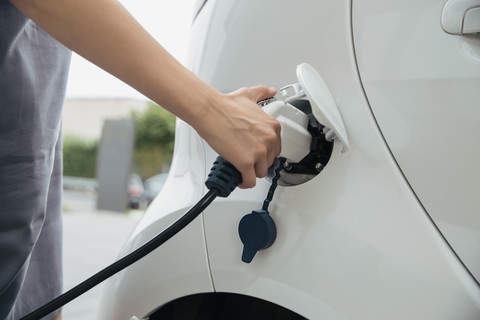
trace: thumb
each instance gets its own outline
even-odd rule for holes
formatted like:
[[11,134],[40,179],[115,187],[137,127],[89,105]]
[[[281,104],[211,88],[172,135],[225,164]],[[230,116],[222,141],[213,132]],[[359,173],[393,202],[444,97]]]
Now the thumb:
[[263,85],[259,85],[259,86],[252,87],[249,89],[250,93],[250,96],[253,101],[256,102],[269,98],[273,97],[277,92],[276,88],[268,87]]

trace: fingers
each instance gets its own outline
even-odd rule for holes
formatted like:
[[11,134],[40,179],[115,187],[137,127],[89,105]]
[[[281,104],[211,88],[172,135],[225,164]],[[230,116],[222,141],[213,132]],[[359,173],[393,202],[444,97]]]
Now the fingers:
[[280,155],[281,151],[281,126],[279,122],[276,119],[272,118],[273,120],[271,127],[274,131],[275,135],[273,136],[271,141],[269,141],[269,145],[273,146],[272,147],[272,151],[268,154],[272,157],[267,161],[271,161],[272,164],[274,159],[274,158]]
[[255,86],[257,87],[252,87],[251,89],[253,92],[254,97],[254,101],[256,102],[269,98],[273,97],[277,92],[278,91],[274,88],[270,88],[265,86]]
[[[252,146],[250,152],[253,152],[254,159],[248,168],[246,165],[244,172],[241,170],[243,181],[239,188],[250,188],[255,186],[256,178],[262,178],[266,176],[268,172],[268,169],[272,164],[275,158],[280,154],[281,150],[280,136],[281,126],[277,120],[263,113],[263,110],[262,112],[266,117],[262,119],[264,131],[260,134],[257,133],[257,137],[260,137],[260,145]],[[245,93],[252,101],[257,102],[272,97],[277,93],[276,89],[261,85],[245,89]]]
[[[241,188],[250,188],[255,186],[256,182],[256,178],[261,178],[267,176],[269,166],[273,163],[274,156],[270,157],[267,153],[267,148],[263,146],[258,149],[258,153],[256,154],[254,159],[244,165],[241,171],[242,175],[242,183],[238,186]],[[271,162],[269,160],[271,157]]]
[[242,183],[237,187],[244,189],[249,188],[253,188],[256,184],[256,176],[255,169],[253,165],[249,165],[251,166],[246,166],[245,169],[241,170],[239,169],[242,175]]
[[272,118],[273,119],[272,123],[267,126],[270,128],[274,128],[274,130],[270,130],[262,136],[264,137],[263,143],[259,143],[255,146],[251,145],[249,149],[253,157],[246,163],[242,167],[240,171],[242,174],[242,184],[238,187],[243,188],[250,188],[255,186],[256,178],[262,178],[266,176],[268,172],[268,168],[273,164],[274,160],[281,152],[280,131],[280,125],[276,120]]
[[211,109],[216,111],[209,114],[214,115],[201,118],[197,124],[196,129],[215,151],[237,168],[242,175],[242,183],[238,186],[242,188],[250,188],[255,186],[257,178],[261,178],[267,175],[269,167],[280,153],[281,149],[280,133],[281,127],[278,121],[266,113],[255,102],[269,98],[276,94],[276,89],[263,86],[257,86],[250,88],[243,88],[229,94],[221,95],[221,100],[215,101],[219,105],[213,104]]

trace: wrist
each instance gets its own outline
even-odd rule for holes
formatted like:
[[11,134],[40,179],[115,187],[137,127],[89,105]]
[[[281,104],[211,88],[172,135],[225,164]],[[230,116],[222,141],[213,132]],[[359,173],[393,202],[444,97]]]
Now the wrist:
[[188,115],[183,118],[190,125],[203,137],[206,138],[202,135],[206,134],[214,123],[211,121],[219,121],[226,102],[226,96],[207,84],[205,83],[206,87],[202,88],[197,93],[190,93],[189,95],[193,100],[187,108]]

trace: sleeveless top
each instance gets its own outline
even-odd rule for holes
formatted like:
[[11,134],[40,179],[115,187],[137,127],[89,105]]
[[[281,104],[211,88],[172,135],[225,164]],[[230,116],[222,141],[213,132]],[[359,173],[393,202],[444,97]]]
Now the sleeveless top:
[[37,295],[45,295],[44,299],[51,299],[62,291],[61,272],[61,178],[62,174],[61,161],[61,118],[69,67],[71,52],[25,16],[7,0],[0,0],[0,319],[12,319],[22,316],[36,308],[45,301],[38,300]]

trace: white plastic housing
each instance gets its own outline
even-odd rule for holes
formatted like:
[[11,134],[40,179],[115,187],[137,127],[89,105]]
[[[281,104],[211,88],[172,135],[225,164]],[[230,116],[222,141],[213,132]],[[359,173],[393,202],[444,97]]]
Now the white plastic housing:
[[308,121],[308,116],[304,113],[293,106],[282,101],[275,101],[262,108],[265,112],[278,120],[281,126],[281,152],[280,157],[285,157],[288,161],[296,163],[300,162],[310,151],[311,137],[310,133],[307,131]]
[[343,145],[342,152],[347,152],[350,147],[348,138],[343,121],[333,97],[327,85],[321,76],[314,67],[307,63],[298,64],[296,71],[298,79],[306,96],[307,96],[310,102],[313,114],[318,121],[327,128],[332,130]]

